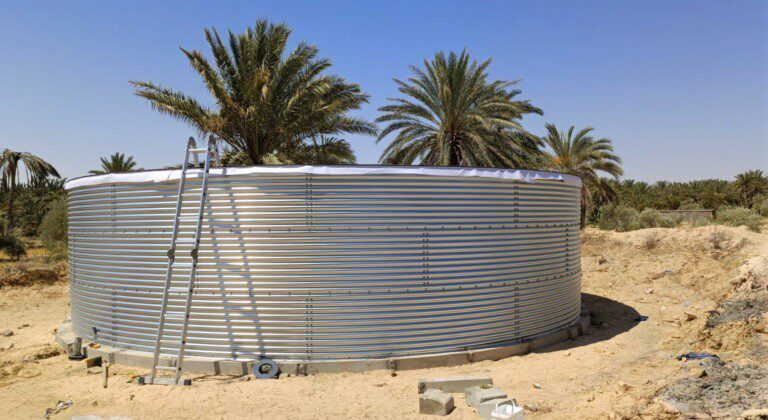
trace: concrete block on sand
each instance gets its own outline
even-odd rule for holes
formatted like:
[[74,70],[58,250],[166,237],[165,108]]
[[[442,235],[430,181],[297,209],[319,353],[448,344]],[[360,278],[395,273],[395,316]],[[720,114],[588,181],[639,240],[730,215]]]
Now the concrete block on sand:
[[477,405],[483,402],[495,399],[507,398],[507,394],[502,390],[496,387],[489,385],[483,385],[466,388],[465,392],[466,400],[467,405],[471,407],[477,407]]
[[419,379],[418,384],[418,390],[419,394],[423,393],[428,389],[432,389],[441,390],[450,393],[459,393],[463,392],[470,387],[484,385],[492,385],[494,380],[489,376],[473,375],[464,375],[460,376],[456,376],[436,378]]
[[424,393],[419,395],[419,402],[420,414],[445,416],[451,413],[455,407],[453,396],[445,392],[434,389],[427,389]]

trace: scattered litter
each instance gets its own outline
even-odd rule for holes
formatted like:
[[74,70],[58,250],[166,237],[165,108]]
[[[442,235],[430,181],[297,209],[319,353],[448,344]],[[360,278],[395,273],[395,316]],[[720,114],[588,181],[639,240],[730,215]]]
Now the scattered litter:
[[533,386],[535,389],[540,389],[542,388],[541,384],[537,383],[534,383]]
[[14,335],[14,332],[11,330],[6,330],[2,332],[2,336],[5,337],[10,337]]
[[513,401],[499,402],[491,413],[491,419],[506,420],[524,420],[524,410],[516,405]]
[[689,312],[685,312],[685,315],[686,321],[692,321],[697,319],[698,317],[698,316],[694,314]]
[[16,329],[20,329],[25,328],[30,326],[30,324],[23,324]]
[[635,322],[639,322],[646,321],[650,318],[649,317],[644,315],[640,315],[634,319]]
[[676,357],[677,361],[688,360],[699,360],[709,358],[719,358],[719,356],[710,353],[700,352],[689,352]]
[[66,409],[70,408],[74,404],[70,399],[66,401],[59,401],[54,408],[47,408],[43,416],[43,419],[49,419],[51,415],[56,414]]

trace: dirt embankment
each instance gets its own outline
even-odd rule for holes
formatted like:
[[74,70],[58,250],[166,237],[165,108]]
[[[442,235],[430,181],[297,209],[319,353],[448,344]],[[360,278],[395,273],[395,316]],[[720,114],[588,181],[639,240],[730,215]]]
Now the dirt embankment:
[[[417,378],[464,374],[490,374],[498,386],[527,407],[526,418],[619,418],[740,417],[746,410],[766,408],[766,319],[768,296],[768,236],[737,228],[707,226],[698,228],[652,229],[623,233],[588,230],[583,234],[583,299],[593,313],[595,325],[589,335],[522,356],[456,367],[397,372],[380,371],[285,377],[269,381],[195,375],[193,387],[177,388],[140,387],[130,381],[133,375],[147,372],[123,367],[113,368],[109,389],[102,388],[98,368],[87,371],[81,362],[71,362],[55,348],[53,331],[69,313],[67,284],[55,281],[36,282],[27,274],[13,274],[21,286],[0,286],[0,333],[7,329],[13,335],[0,337],[0,411],[14,417],[38,417],[61,401],[71,400],[74,404],[52,418],[67,418],[74,415],[127,416],[134,418],[234,418],[244,417],[295,418],[418,418]],[[458,393],[452,418],[477,418],[473,410],[467,407]],[[720,359],[677,360],[676,356],[692,351],[716,353]]]

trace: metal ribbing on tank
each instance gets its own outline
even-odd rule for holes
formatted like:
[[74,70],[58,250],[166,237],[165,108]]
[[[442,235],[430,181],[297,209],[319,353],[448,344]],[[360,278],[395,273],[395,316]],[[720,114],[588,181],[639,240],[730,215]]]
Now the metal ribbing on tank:
[[[188,338],[187,355],[223,358],[325,359],[378,358],[447,352],[498,346],[554,331],[576,321],[580,311],[579,187],[556,181],[523,182],[490,178],[389,175],[258,175],[211,177]],[[91,341],[125,349],[151,351],[154,345],[178,181],[157,183],[110,184],[79,187],[69,191],[70,267],[74,332]],[[184,216],[194,216],[199,184],[192,178],[183,204]],[[191,238],[194,220],[182,220],[180,238]],[[189,246],[177,249],[177,263],[190,263]],[[173,280],[181,286],[189,270],[176,266]],[[170,307],[181,308],[183,296],[171,296]],[[169,321],[169,332],[178,332],[179,326]]]

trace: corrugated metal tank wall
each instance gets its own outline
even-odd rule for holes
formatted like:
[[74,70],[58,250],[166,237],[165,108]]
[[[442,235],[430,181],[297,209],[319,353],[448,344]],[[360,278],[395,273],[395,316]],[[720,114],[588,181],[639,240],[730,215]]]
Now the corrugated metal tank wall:
[[[524,182],[492,178],[397,175],[254,174],[211,178],[188,336],[187,355],[223,358],[325,359],[376,358],[466,350],[498,346],[554,331],[578,320],[580,309],[579,186],[556,181]],[[124,349],[153,351],[178,181],[87,185],[69,190],[69,224],[72,319],[76,333],[88,340]],[[200,180],[191,179],[183,208],[186,218],[195,219]],[[181,237],[191,238],[195,220],[182,221]],[[189,269],[175,269],[174,286],[182,286]],[[177,263],[190,262],[188,245],[177,250]],[[181,311],[182,295],[171,296],[170,311]],[[169,321],[168,330],[178,333],[180,321]]]

